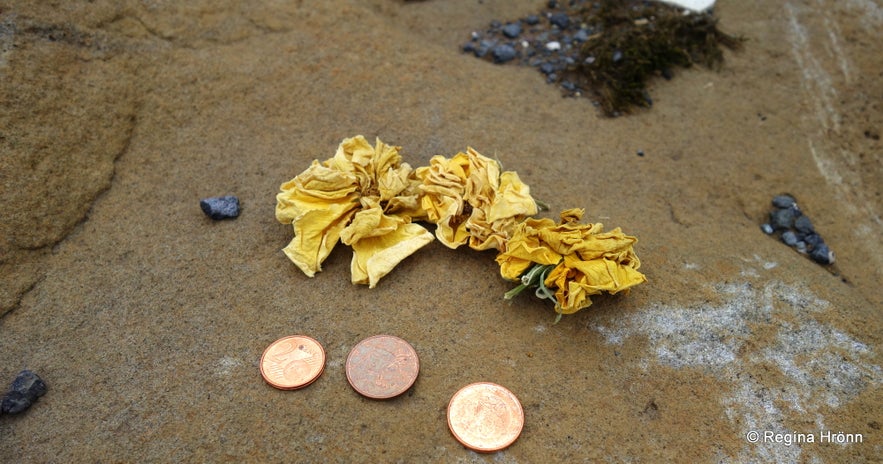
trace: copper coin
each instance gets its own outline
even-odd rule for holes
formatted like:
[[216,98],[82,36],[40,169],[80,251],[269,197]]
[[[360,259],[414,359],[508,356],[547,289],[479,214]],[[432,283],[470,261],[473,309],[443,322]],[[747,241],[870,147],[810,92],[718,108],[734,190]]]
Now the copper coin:
[[378,399],[387,399],[402,394],[412,386],[418,376],[419,368],[419,360],[413,347],[403,339],[388,335],[376,335],[361,341],[349,353],[346,363],[346,373],[348,381],[357,392],[369,398]]
[[323,347],[313,338],[301,335],[294,335],[281,338],[270,345],[263,353],[260,365],[261,374],[267,383],[276,388],[284,390],[293,390],[305,387],[313,382],[320,376],[324,369],[326,356]]
[[520,435],[524,422],[524,414],[520,402],[512,392],[502,386],[488,382],[480,382],[467,385],[458,391],[449,402],[447,413],[448,425],[455,438],[466,447],[479,452],[492,452],[501,450],[512,444]]

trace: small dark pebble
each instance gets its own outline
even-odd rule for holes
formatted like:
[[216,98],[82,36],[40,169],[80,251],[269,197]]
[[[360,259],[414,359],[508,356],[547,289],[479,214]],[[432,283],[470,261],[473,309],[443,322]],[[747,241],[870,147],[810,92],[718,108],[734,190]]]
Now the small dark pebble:
[[573,36],[573,40],[579,42],[585,42],[589,39],[589,34],[587,30],[585,29],[581,29]]
[[801,232],[806,233],[810,233],[814,232],[813,226],[809,218],[805,215],[801,215],[797,217],[794,223],[794,228]]
[[507,37],[511,39],[517,38],[521,34],[522,30],[520,23],[509,23],[502,27],[502,33]]
[[569,16],[565,13],[554,13],[549,18],[550,23],[555,26],[562,30],[567,29],[570,24],[570,20]]
[[808,245],[813,248],[817,247],[824,242],[821,236],[815,233],[810,233],[805,235],[803,239],[806,243]]
[[791,208],[786,208],[784,209],[778,209],[770,213],[770,225],[776,230],[790,229],[794,223],[796,212]]
[[637,152],[637,156],[642,157],[646,154],[645,153],[643,150],[638,150]]
[[565,80],[560,83],[560,84],[564,89],[570,91],[570,92],[574,92],[578,90],[577,86],[573,83],[569,81]]
[[505,63],[514,59],[517,55],[517,51],[511,46],[507,44],[502,44],[494,47],[492,52],[493,56],[494,62],[500,64]]
[[237,218],[240,212],[240,205],[237,196],[224,196],[222,197],[215,197],[203,199],[200,202],[201,208],[206,215],[212,219],[219,220],[229,218]]
[[17,414],[23,412],[31,406],[32,401],[23,394],[15,391],[10,391],[2,399],[2,403],[0,403],[0,412],[7,414]]
[[769,213],[770,223],[761,225],[761,229],[768,235],[772,235],[777,231],[781,232],[779,237],[782,242],[793,248],[799,253],[808,255],[814,261],[823,265],[833,264],[835,256],[821,236],[815,231],[811,221],[808,216],[803,214],[797,205],[795,198],[789,195],[779,195],[773,198],[772,203],[775,209]]
[[799,241],[794,232],[789,230],[782,233],[781,238],[782,241],[789,246],[795,246]]
[[826,244],[822,243],[810,251],[810,257],[817,262],[821,264],[830,264],[834,262],[834,258],[833,254],[830,250]]
[[555,65],[549,62],[545,62],[541,64],[540,63],[539,69],[542,73],[548,75],[554,73],[556,69]]
[[524,20],[524,21],[527,25],[531,25],[531,26],[539,24],[540,20],[538,16],[536,15],[528,15]]
[[462,51],[468,53],[473,53],[476,49],[476,45],[472,42],[468,42],[462,46]]
[[780,208],[789,208],[796,205],[796,200],[792,196],[788,195],[779,195],[774,197],[772,201],[773,206]]
[[30,407],[32,403],[36,401],[38,397],[42,396],[46,393],[47,389],[45,382],[36,374],[29,370],[23,370],[18,375],[12,384],[9,392],[4,395],[0,404],[0,412],[7,414],[18,414]]

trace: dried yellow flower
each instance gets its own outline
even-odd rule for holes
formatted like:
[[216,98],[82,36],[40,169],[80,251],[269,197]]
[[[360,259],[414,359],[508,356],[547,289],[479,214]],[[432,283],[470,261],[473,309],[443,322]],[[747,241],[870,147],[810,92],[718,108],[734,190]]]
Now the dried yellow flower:
[[624,234],[617,228],[609,232],[603,232],[603,224],[583,224],[579,222],[584,212],[580,209],[569,209],[561,213],[561,222],[557,224],[550,219],[528,219],[518,224],[504,250],[496,259],[501,268],[501,275],[508,280],[521,280],[523,287],[538,286],[538,296],[554,297],[558,314],[570,314],[591,305],[590,296],[606,291],[610,293],[620,292],[646,281],[645,276],[639,272],[640,262],[633,249],[636,238]]
[[321,270],[321,264],[340,240],[354,249],[352,264],[352,282],[365,283],[372,287],[397,264],[433,239],[432,234],[410,221],[426,216],[419,203],[419,182],[409,164],[402,162],[398,147],[387,145],[377,139],[375,146],[371,146],[362,135],[343,140],[334,157],[321,163],[314,161],[310,167],[290,181],[281,185],[281,191],[277,196],[276,217],[281,223],[293,225],[295,236],[283,251],[305,274],[311,277]]
[[530,194],[529,187],[523,183],[515,172],[500,172],[500,164],[469,147],[465,153],[459,153],[451,158],[436,156],[431,159],[429,167],[421,167],[416,170],[417,177],[423,181],[420,187],[423,193],[421,204],[427,215],[428,220],[437,224],[436,235],[440,242],[453,249],[467,243],[475,250],[502,249],[512,230],[524,218],[537,213],[537,204]]

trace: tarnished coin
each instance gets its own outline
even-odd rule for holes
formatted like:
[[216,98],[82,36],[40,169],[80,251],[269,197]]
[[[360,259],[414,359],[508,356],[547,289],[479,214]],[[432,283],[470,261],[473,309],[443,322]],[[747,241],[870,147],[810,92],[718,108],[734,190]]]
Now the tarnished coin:
[[293,390],[305,387],[313,382],[320,376],[324,369],[326,356],[323,347],[313,338],[301,335],[294,335],[281,338],[270,345],[263,353],[260,364],[261,373],[266,382],[276,388],[284,390]]
[[386,399],[402,394],[412,386],[418,376],[419,368],[419,360],[413,347],[403,339],[389,335],[376,335],[361,341],[350,352],[346,362],[346,373],[348,381],[357,392],[367,397],[375,399]]
[[488,382],[480,382],[467,385],[454,394],[448,406],[447,417],[449,428],[456,439],[465,446],[478,452],[492,452],[501,450],[512,444],[521,433],[524,422],[524,414],[520,402],[512,392],[502,386]]

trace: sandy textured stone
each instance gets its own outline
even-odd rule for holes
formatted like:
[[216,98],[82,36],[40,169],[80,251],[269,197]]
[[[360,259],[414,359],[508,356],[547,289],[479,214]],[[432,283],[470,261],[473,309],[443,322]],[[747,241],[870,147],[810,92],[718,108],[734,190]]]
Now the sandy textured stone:
[[[535,12],[536,1],[484,0],[273,2],[7,2],[0,6],[0,171],[2,312],[0,323],[0,379],[12,379],[23,367],[37,371],[52,388],[23,415],[0,417],[0,456],[21,462],[113,462],[130,460],[188,462],[872,462],[882,453],[881,260],[880,140],[883,59],[876,45],[883,18],[873,1],[718,2],[723,28],[749,37],[744,53],[729,54],[722,72],[692,70],[653,84],[654,109],[627,118],[602,119],[586,100],[565,99],[534,70],[492,65],[458,52],[471,30]],[[330,158],[341,139],[358,134],[402,146],[405,160],[419,166],[436,154],[451,155],[469,145],[500,160],[555,210],[586,207],[586,217],[634,235],[648,281],[625,295],[596,298],[592,308],[554,324],[549,305],[524,295],[507,304],[493,255],[428,245],[402,263],[374,289],[349,284],[350,250],[334,250],[315,279],[307,278],[281,254],[292,232],[273,218],[277,188],[317,159]],[[525,429],[513,447],[492,456],[476,455],[456,443],[445,425],[445,405],[460,386],[488,380],[513,390],[525,407]],[[343,362],[355,342],[381,332],[407,339],[421,356],[421,375],[408,394],[386,402],[367,401],[347,386]],[[268,343],[295,332],[322,342],[329,358],[324,375],[303,391],[279,391],[262,382],[257,363]],[[793,193],[837,255],[837,265],[822,268],[760,230],[774,194]],[[748,443],[752,431],[819,435],[825,431],[863,434],[864,443]],[[237,221],[210,221],[199,209],[199,200],[219,193],[237,195],[244,207]]]

